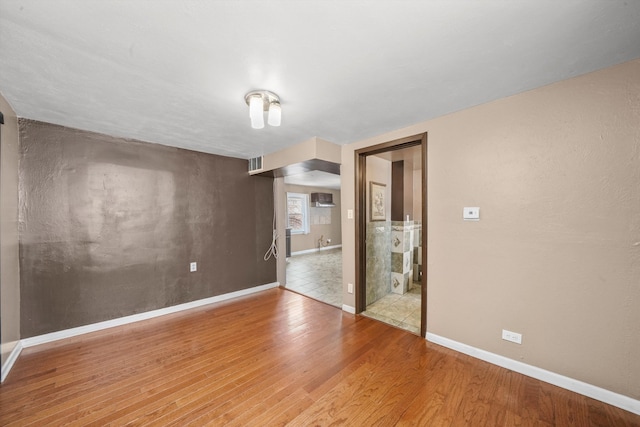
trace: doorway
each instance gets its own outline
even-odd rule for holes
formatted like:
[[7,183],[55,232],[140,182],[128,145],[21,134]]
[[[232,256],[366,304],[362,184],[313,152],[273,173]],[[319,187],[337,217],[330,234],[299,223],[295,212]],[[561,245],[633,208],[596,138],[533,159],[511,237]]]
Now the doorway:
[[356,312],[411,331],[424,337],[426,333],[427,281],[427,193],[427,133],[381,144],[356,151],[355,167],[356,179]]
[[331,305],[340,308],[342,307],[342,257],[340,203],[340,175],[316,170],[284,176],[285,224],[287,231],[287,249],[284,288]]

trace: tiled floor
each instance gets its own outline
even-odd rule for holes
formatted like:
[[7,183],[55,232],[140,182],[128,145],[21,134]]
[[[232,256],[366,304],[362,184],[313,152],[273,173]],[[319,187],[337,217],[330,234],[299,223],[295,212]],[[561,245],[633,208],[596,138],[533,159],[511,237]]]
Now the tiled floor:
[[[288,257],[286,270],[287,280],[286,288],[315,299],[340,308],[342,307],[342,254],[341,249],[333,249]],[[410,331],[416,334],[420,334],[420,319],[421,297],[420,284],[414,283],[413,287],[407,294],[401,295],[391,293],[372,304],[361,314]]]
[[390,293],[368,306],[362,314],[368,317],[373,318],[420,335],[421,309],[421,287],[419,283],[414,283],[410,291],[405,294],[400,294]]
[[342,308],[342,252],[340,248],[320,251],[308,254],[296,255],[288,258],[286,270],[286,288],[320,301]]

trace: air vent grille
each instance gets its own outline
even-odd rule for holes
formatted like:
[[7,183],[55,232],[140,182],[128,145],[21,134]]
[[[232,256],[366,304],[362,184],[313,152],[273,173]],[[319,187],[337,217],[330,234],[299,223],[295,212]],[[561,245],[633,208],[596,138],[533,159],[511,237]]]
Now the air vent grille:
[[261,157],[257,157],[249,159],[249,172],[261,171],[263,168],[263,156],[259,156]]

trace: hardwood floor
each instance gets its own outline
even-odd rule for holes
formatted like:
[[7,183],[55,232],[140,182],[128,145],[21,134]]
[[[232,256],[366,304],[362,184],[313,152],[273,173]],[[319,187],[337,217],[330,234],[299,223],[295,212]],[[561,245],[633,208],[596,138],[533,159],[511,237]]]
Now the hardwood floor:
[[349,315],[338,309],[280,288],[246,297],[24,350],[0,391],[0,425],[164,426],[168,425],[307,426],[317,425],[380,426],[509,426],[526,425],[549,426],[640,426],[639,416],[439,346],[410,333],[365,317]]

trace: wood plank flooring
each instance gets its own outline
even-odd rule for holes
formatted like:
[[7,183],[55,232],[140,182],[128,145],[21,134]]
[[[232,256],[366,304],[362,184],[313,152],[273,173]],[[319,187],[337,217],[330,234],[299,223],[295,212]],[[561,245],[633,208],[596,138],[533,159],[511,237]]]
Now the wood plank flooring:
[[0,390],[0,426],[51,426],[66,425],[99,426],[169,425],[290,426],[461,426],[640,426],[640,416],[438,346],[410,333],[365,317],[344,314],[341,310],[280,288],[246,297],[23,350],[24,351]]

